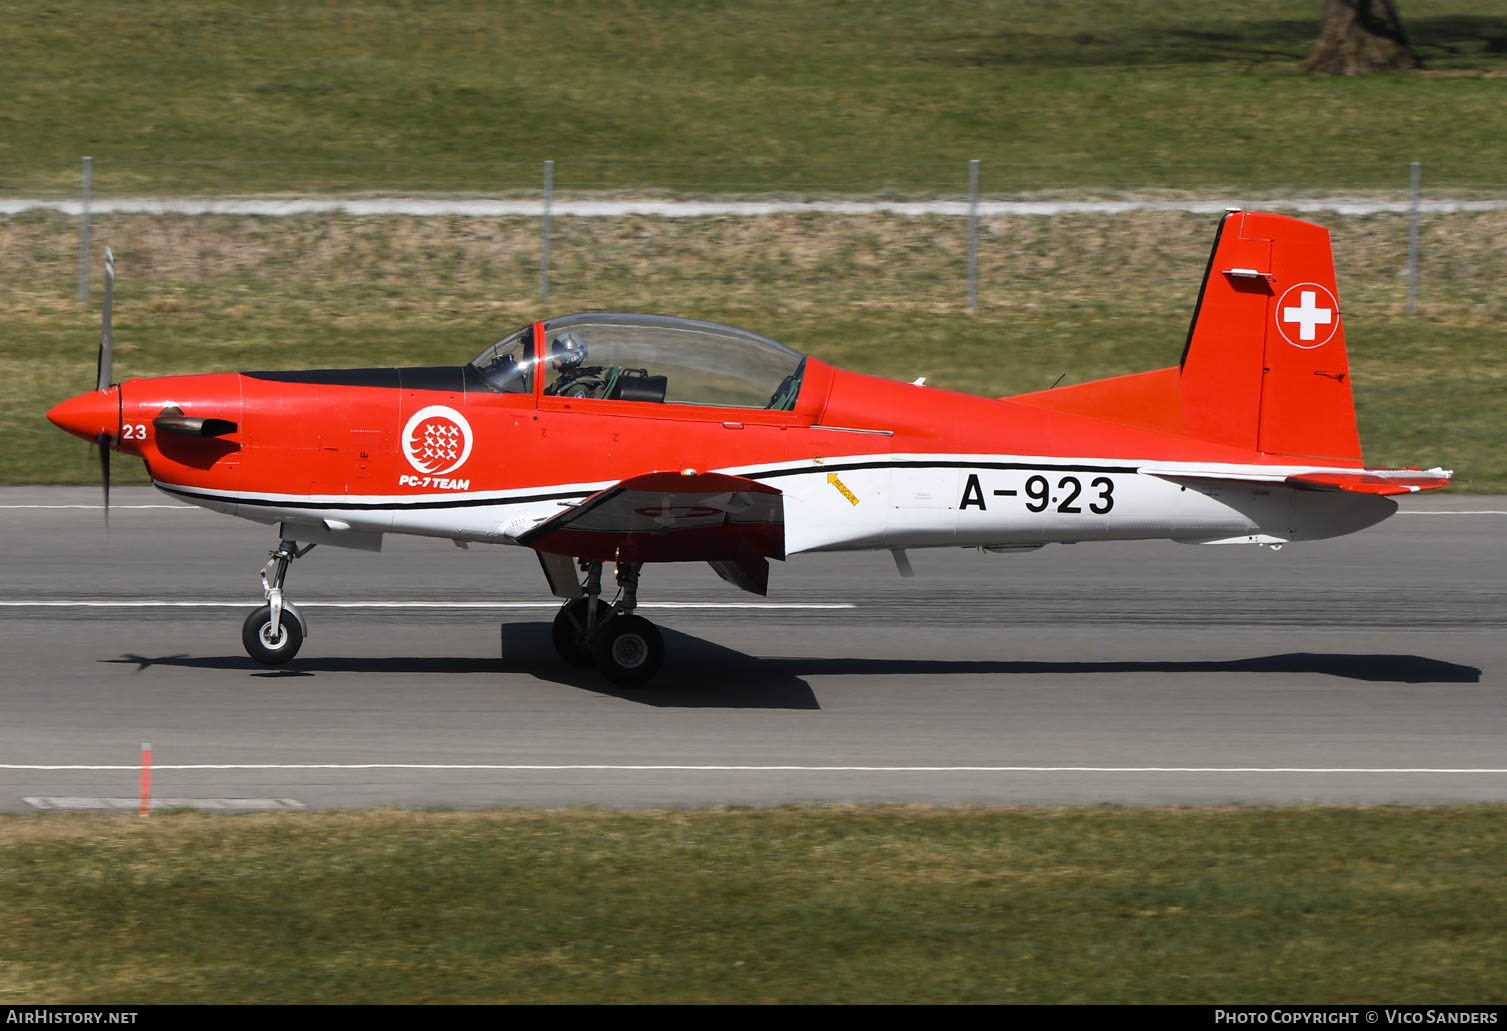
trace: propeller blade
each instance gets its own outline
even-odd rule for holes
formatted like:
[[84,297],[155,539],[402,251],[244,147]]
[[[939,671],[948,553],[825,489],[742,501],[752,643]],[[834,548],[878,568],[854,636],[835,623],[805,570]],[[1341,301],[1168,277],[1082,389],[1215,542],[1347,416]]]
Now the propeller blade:
[[100,433],[97,437],[95,442],[99,449],[100,459],[101,480],[103,489],[103,498],[105,521],[108,530],[109,520],[110,470],[110,458],[112,439],[111,435],[107,433]]
[[112,313],[114,274],[113,252],[107,247],[105,263],[105,290],[102,315],[102,324],[98,360],[98,378],[97,389],[104,390],[111,385],[113,366],[113,317]]

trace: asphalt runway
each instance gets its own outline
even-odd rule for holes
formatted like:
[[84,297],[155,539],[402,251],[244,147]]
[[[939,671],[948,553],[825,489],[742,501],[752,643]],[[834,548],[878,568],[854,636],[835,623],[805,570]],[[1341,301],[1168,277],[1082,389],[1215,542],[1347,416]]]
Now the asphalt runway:
[[264,671],[242,653],[240,622],[262,600],[256,573],[274,541],[272,529],[190,508],[148,489],[116,489],[107,535],[96,488],[0,488],[0,809],[135,804],[141,743],[151,742],[156,803],[325,808],[545,806],[666,807],[832,802],[1162,805],[1507,801],[1507,498],[1457,496],[1406,500],[1402,514],[1351,538],[1271,549],[1143,543],[1084,544],[1002,556],[961,549],[911,552],[916,579],[900,579],[887,553],[798,557],[773,567],[769,599],[738,593],[702,565],[650,567],[641,594],[647,615],[666,632],[665,671],[649,687],[631,692],[559,663],[548,641],[554,601],[527,550],[389,537],[381,555],[321,547],[294,565],[288,584],[312,631],[291,671]]

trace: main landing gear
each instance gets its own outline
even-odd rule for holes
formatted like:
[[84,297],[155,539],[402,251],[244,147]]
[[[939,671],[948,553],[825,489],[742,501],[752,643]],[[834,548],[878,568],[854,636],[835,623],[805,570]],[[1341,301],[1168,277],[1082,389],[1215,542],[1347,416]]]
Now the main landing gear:
[[635,687],[645,683],[658,671],[663,660],[664,648],[662,637],[653,623],[634,614],[641,562],[617,563],[616,578],[620,591],[617,602],[609,604],[600,600],[603,562],[582,559],[580,563],[585,597],[566,601],[553,620],[552,637],[556,650],[567,663],[578,666],[594,665],[608,679],[621,686]]
[[[243,624],[242,641],[249,656],[260,664],[273,667],[284,665],[295,657],[307,633],[306,623],[297,607],[283,598],[283,587],[291,561],[307,554],[316,546],[311,543],[300,547],[296,541],[284,537],[276,550],[269,552],[269,561],[260,572],[266,604],[252,611]],[[269,584],[269,570],[273,576]]]

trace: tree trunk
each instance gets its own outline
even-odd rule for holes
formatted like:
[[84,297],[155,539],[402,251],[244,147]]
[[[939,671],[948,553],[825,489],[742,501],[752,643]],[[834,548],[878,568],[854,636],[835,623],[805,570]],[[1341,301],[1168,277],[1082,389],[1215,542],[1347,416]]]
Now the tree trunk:
[[1324,20],[1320,36],[1303,67],[1316,72],[1333,75],[1354,75],[1421,67],[1421,63],[1409,45],[1394,0],[1325,0]]

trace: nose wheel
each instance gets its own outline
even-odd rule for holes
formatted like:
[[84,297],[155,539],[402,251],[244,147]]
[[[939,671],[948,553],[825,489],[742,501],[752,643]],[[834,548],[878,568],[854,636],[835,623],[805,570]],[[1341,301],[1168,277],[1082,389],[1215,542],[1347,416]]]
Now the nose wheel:
[[283,588],[291,561],[307,554],[315,545],[310,543],[300,548],[296,541],[283,538],[276,550],[269,552],[269,560],[262,570],[261,576],[266,604],[252,611],[243,624],[242,633],[243,646],[251,658],[262,665],[273,667],[285,665],[295,657],[307,635],[307,625],[297,607],[284,599]]
[[581,560],[585,597],[566,602],[556,615],[552,628],[552,640],[557,651],[567,663],[577,666],[594,665],[603,676],[620,686],[637,687],[648,681],[660,669],[664,654],[663,639],[657,627],[650,621],[634,614],[640,563],[618,563],[616,576],[621,592],[617,602],[610,605],[600,599],[602,562]]

